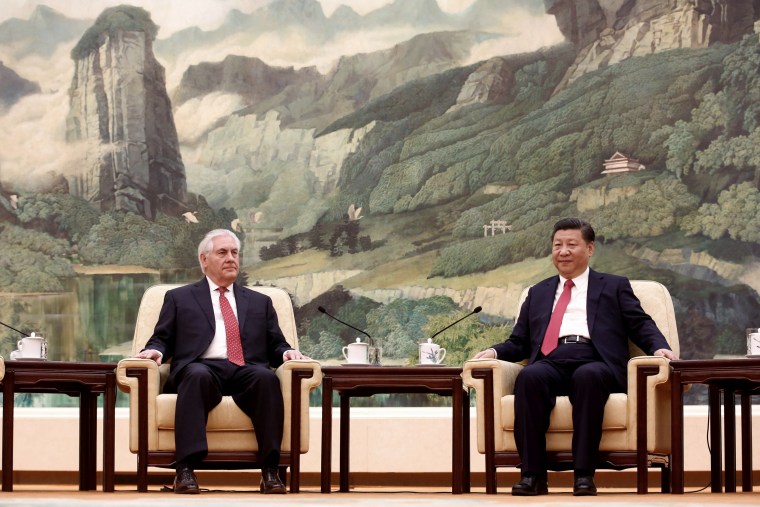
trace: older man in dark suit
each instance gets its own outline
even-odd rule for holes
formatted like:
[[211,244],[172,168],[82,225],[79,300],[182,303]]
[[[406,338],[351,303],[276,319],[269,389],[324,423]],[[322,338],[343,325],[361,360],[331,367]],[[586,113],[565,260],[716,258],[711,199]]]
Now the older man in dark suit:
[[261,492],[281,494],[286,492],[277,470],[283,429],[284,410],[279,381],[272,369],[289,360],[306,358],[287,343],[282,333],[270,298],[234,283],[238,275],[240,242],[236,235],[229,230],[219,229],[208,233],[199,245],[198,258],[205,277],[199,281],[167,292],[154,333],[137,357],[155,360],[159,364],[172,358],[170,373],[164,392],[177,392],[175,427],[176,463],[175,493],[196,493],[200,491],[193,469],[208,453],[205,428],[208,414],[227,394],[252,419],[262,461]]
[[534,285],[529,291],[511,335],[505,342],[478,353],[475,358],[493,358],[515,362],[528,359],[528,364],[517,376],[515,386],[515,440],[522,461],[521,480],[511,489],[514,496],[547,495],[546,431],[557,396],[569,395],[573,408],[574,496],[597,495],[593,478],[597,463],[605,405],[611,392],[625,392],[629,338],[646,353],[676,359],[666,340],[649,315],[644,312],[627,278],[593,271],[587,266],[594,251],[595,232],[589,223],[576,218],[557,221],[552,236],[552,260],[559,274]]

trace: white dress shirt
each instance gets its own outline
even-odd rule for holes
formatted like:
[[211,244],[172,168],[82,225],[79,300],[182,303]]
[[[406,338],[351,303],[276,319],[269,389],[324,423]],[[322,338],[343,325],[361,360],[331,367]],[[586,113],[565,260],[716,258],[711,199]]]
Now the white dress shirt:
[[[217,290],[219,286],[214,283],[207,277],[210,291],[215,321],[215,334],[209,346],[206,350],[200,357],[206,359],[227,359],[227,344],[226,331],[220,305],[220,292]],[[225,296],[231,306],[236,318],[237,318],[237,311],[236,302],[232,284],[226,288]]]
[[[588,266],[584,272],[573,280],[574,285],[571,290],[571,298],[563,318],[559,333],[559,337],[571,335],[577,335],[590,338],[590,334],[587,319],[587,300],[589,277],[589,269]],[[564,284],[567,279],[559,275],[560,280],[555,295],[553,309],[564,289]]]

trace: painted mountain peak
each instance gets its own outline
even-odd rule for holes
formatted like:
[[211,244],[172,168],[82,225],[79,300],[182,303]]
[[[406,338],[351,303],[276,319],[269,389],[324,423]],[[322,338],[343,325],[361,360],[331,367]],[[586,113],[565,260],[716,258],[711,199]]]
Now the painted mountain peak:
[[153,55],[152,44],[158,30],[148,12],[137,7],[121,6],[105,10],[85,33],[71,52],[76,69],[69,92],[70,110],[67,119],[67,139],[71,142],[85,142],[88,147],[78,174],[73,177],[72,193],[94,203],[103,211],[113,210],[130,211],[153,220],[159,210],[176,216],[185,210],[186,180],[169,99],[166,90],[164,70]]
[[9,107],[16,103],[21,98],[27,95],[40,92],[40,88],[39,84],[25,79],[12,69],[6,66],[0,60],[0,109]]

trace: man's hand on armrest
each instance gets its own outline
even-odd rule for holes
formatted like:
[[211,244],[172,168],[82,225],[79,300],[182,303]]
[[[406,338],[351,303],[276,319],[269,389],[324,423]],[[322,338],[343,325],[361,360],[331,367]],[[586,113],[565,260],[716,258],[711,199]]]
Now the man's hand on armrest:
[[497,357],[496,351],[492,348],[489,348],[484,350],[477,353],[473,358],[474,359],[496,359]]
[[653,356],[659,356],[664,357],[671,360],[677,360],[678,358],[676,354],[672,351],[668,349],[659,349],[654,352]]
[[156,364],[160,366],[162,363],[162,355],[159,351],[151,349],[145,349],[132,357],[144,359],[150,359],[156,362]]
[[303,354],[297,350],[291,349],[283,352],[283,360],[286,362],[290,360],[305,359],[307,360],[311,358]]

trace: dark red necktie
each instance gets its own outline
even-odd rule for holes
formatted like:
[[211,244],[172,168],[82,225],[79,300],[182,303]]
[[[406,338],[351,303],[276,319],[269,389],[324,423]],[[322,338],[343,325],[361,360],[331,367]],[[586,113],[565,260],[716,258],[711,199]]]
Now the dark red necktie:
[[545,334],[541,349],[542,353],[547,356],[557,347],[558,343],[560,329],[563,318],[571,297],[571,290],[574,285],[573,281],[569,279],[565,281],[563,292],[559,298],[551,316],[550,321]]
[[228,360],[236,365],[241,366],[245,364],[240,336],[238,321],[233,311],[229,301],[224,294],[228,289],[225,287],[219,287],[220,297],[220,307],[225,326]]

